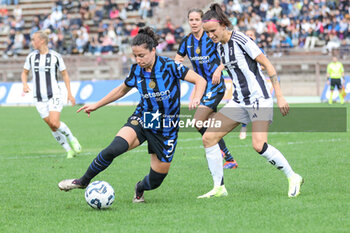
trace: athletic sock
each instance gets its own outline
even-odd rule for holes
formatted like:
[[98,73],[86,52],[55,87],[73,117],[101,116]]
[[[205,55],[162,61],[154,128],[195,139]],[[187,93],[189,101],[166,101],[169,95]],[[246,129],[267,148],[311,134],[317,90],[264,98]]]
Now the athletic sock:
[[128,142],[123,138],[119,136],[116,136],[109,146],[102,150],[98,155],[92,162],[85,173],[79,180],[81,184],[86,185],[98,174],[107,168],[117,156],[127,151],[129,147]]
[[56,140],[67,152],[71,150],[71,148],[68,142],[67,141],[66,137],[61,133],[58,131],[51,131],[52,134]]
[[208,161],[208,166],[212,176],[213,177],[214,187],[218,186],[223,185],[223,166],[221,153],[220,148],[218,144],[208,148],[205,148],[207,161]]
[[69,141],[73,140],[74,138],[73,134],[72,133],[68,127],[65,123],[61,121],[60,124],[60,128],[59,126],[58,131],[62,133],[65,137],[66,136]]
[[[228,161],[234,161],[234,159],[230,152],[226,146],[225,141],[224,143],[223,137],[218,143],[221,150],[223,151],[225,160]],[[203,127],[197,131],[201,132],[199,133],[202,135],[206,132],[207,128]]]
[[230,152],[226,146],[225,141],[224,143],[223,137],[218,143],[218,144],[220,148],[222,152],[223,150],[224,155],[224,159],[228,162],[234,161],[234,159]]
[[152,190],[157,188],[160,186],[167,175],[167,173],[159,173],[155,171],[151,168],[149,174],[145,176],[143,180],[137,184],[137,192],[141,193],[146,190]]
[[295,174],[288,162],[281,152],[277,149],[271,145],[265,143],[261,152],[258,152],[264,157],[273,165],[278,169],[283,171],[287,177],[288,178],[289,178],[294,174]]

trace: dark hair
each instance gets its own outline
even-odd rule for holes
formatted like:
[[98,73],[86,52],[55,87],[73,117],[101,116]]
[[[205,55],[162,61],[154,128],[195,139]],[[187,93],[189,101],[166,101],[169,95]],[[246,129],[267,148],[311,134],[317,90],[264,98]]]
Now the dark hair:
[[230,21],[223,11],[219,4],[215,3],[210,6],[210,10],[209,10],[203,15],[202,20],[203,22],[214,19],[219,21],[220,24],[226,26],[226,27],[230,27],[232,25]]
[[189,15],[194,12],[199,13],[202,19],[203,15],[203,11],[201,9],[197,8],[193,8],[189,10],[188,13],[187,18],[189,18]]
[[159,36],[155,34],[153,30],[149,27],[145,27],[145,28],[140,29],[138,33],[133,39],[131,45],[132,46],[140,46],[145,44],[145,47],[150,51],[154,48],[156,48],[158,44]]

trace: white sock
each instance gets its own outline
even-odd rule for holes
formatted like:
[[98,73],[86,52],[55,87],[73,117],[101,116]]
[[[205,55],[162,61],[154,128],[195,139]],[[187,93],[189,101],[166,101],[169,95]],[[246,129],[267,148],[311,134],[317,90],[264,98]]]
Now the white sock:
[[278,169],[283,171],[287,177],[288,178],[289,178],[294,174],[295,174],[288,162],[281,152],[277,149],[271,145],[267,144],[267,148],[263,154],[260,154],[264,157],[273,165]]
[[59,126],[58,131],[68,138],[69,141],[70,139],[70,141],[74,139],[74,137],[72,133],[68,127],[65,123],[61,121],[60,124],[60,128]]
[[72,149],[71,148],[67,141],[66,137],[61,133],[58,131],[54,131],[56,132],[51,131],[52,133],[52,134],[58,143],[68,152],[68,151]]
[[208,161],[208,166],[210,171],[213,178],[214,183],[214,187],[219,186],[221,185],[223,178],[223,166],[222,157],[219,145],[217,144],[213,146],[208,148],[205,148],[207,161]]

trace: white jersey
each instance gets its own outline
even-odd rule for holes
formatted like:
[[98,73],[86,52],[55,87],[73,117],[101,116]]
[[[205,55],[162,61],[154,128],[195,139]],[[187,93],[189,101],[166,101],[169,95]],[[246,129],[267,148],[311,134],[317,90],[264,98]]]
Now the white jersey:
[[222,62],[232,81],[234,86],[233,99],[235,102],[245,106],[250,105],[257,99],[262,98],[266,99],[271,98],[265,78],[260,69],[257,62],[254,59],[262,53],[262,52],[252,39],[242,33],[237,31],[233,31],[230,40],[224,44],[219,43],[217,48],[222,60]]
[[39,102],[48,100],[56,96],[60,96],[61,92],[57,80],[58,79],[57,72],[60,71],[60,72],[66,69],[64,62],[60,54],[50,49],[47,54],[40,54],[38,50],[35,50],[28,55],[24,65],[24,69],[28,70],[32,70],[33,82],[33,94],[35,99]]

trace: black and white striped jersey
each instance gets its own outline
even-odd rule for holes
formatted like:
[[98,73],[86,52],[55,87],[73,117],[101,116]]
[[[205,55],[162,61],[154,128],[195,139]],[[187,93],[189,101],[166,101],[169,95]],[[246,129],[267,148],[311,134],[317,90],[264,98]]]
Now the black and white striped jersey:
[[225,68],[233,82],[234,91],[233,92],[233,100],[238,103],[244,105],[251,105],[256,99],[263,98],[267,99],[271,98],[265,78],[258,66],[258,63],[254,59],[263,52],[255,43],[255,42],[244,34],[237,31],[233,31],[230,39],[226,44],[219,43],[217,48]]
[[34,97],[38,102],[42,101],[46,101],[53,97],[58,96],[61,94],[59,86],[57,81],[58,77],[58,71],[62,71],[66,69],[64,62],[60,54],[50,49],[47,54],[40,54],[38,50],[35,50],[28,55],[24,65],[24,69],[32,71],[33,81],[33,93]]

